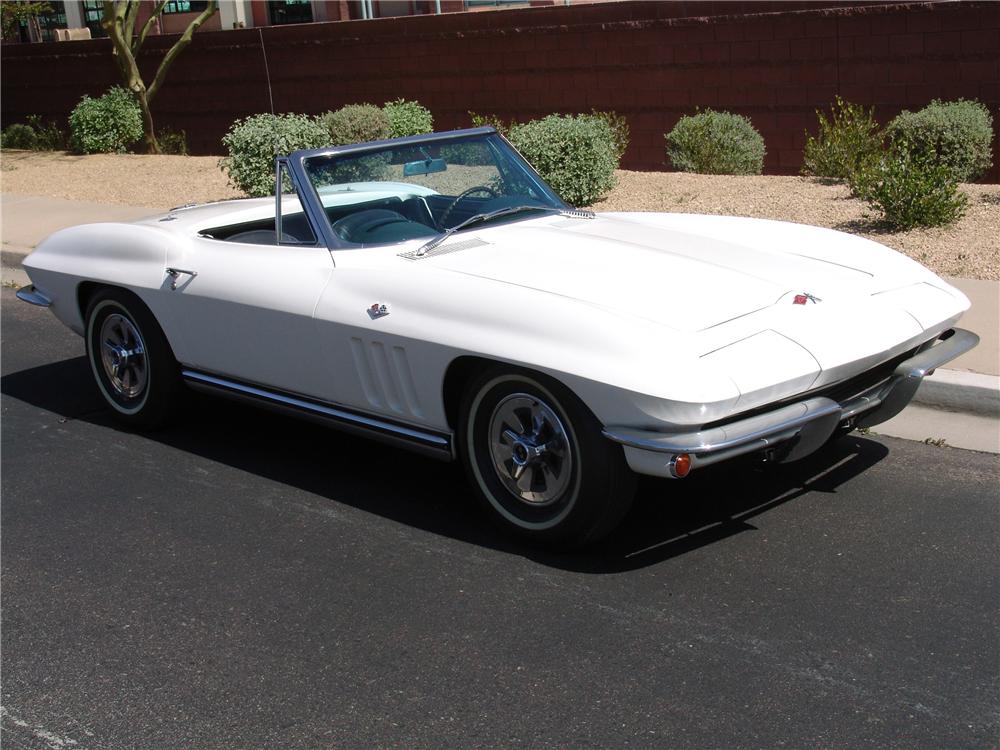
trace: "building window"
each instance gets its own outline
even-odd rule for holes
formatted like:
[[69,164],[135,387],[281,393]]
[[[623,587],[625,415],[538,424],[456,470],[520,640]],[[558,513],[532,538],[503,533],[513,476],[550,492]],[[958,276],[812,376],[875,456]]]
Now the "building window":
[[[49,0],[48,5],[52,10],[39,14],[35,18],[25,21],[21,21],[19,25],[19,33],[22,41],[41,41],[46,42],[55,41],[55,30],[68,28],[64,2],[57,0]],[[35,31],[29,30],[29,24],[35,26]],[[34,38],[37,32],[38,38]]]
[[484,8],[497,8],[523,6],[529,6],[529,0],[465,0],[465,6],[466,10],[474,10]]
[[312,5],[310,0],[280,0],[267,2],[270,22],[275,25],[303,23],[308,23],[313,21]]
[[164,5],[163,13],[168,14],[196,12],[203,12],[207,7],[207,0],[171,0]]
[[100,0],[85,0],[82,4],[83,11],[84,25],[91,30],[91,38],[99,38],[107,35],[101,23],[103,16],[103,2]]

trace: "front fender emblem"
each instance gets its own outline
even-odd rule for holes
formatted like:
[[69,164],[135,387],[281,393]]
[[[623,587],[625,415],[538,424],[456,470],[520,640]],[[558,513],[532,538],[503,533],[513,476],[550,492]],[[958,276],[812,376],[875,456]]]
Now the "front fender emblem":
[[386,316],[390,313],[389,305],[375,302],[367,310],[369,317],[373,320]]
[[821,299],[807,293],[802,293],[795,296],[793,300],[793,304],[800,305],[805,305],[809,302],[818,303],[822,301]]

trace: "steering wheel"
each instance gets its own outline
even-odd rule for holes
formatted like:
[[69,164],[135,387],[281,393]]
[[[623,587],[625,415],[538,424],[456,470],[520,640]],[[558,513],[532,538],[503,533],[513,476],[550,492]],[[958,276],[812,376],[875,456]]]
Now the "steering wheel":
[[495,198],[500,197],[496,191],[487,185],[474,186],[461,192],[447,207],[442,214],[438,222],[440,228],[446,228],[445,222],[449,215],[460,201],[469,196],[478,193],[487,193],[490,197]]

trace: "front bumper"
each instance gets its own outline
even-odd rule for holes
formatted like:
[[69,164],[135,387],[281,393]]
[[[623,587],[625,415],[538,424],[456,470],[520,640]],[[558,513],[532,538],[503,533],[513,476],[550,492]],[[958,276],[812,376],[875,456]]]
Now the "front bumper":
[[727,423],[690,432],[668,433],[623,427],[606,427],[603,434],[609,439],[622,445],[629,465],[637,473],[665,477],[674,477],[673,468],[678,456],[688,453],[692,470],[745,454],[773,449],[781,461],[792,461],[805,457],[824,445],[839,427],[867,427],[886,421],[896,415],[911,401],[924,377],[977,345],[980,339],[976,334],[957,328],[945,332],[930,346],[898,364],[888,377],[858,393],[838,399],[819,395]]
[[17,290],[16,297],[22,301],[38,306],[47,307],[51,306],[52,302],[50,298],[40,291],[33,285],[27,285]]

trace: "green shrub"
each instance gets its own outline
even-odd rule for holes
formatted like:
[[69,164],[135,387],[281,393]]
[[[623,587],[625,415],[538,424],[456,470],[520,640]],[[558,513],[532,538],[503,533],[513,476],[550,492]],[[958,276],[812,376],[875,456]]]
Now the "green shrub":
[[43,123],[39,115],[29,115],[26,124],[17,123],[10,126],[1,134],[3,148],[12,148],[42,151],[64,150],[68,143],[66,134],[58,126],[55,122]]
[[589,205],[614,187],[617,162],[614,136],[608,124],[600,118],[587,115],[575,116],[551,115],[542,119],[512,126],[507,135],[513,144],[560,196],[571,205]]
[[37,139],[36,149],[42,151],[54,151],[67,149],[69,144],[68,136],[53,120],[45,124],[39,115],[29,115],[26,122],[35,132]]
[[329,185],[364,182],[375,182],[388,179],[390,158],[385,154],[370,154],[339,159],[333,163],[315,167],[311,178],[317,187]]
[[616,154],[619,164],[630,142],[630,129],[626,118],[613,111],[599,111],[593,110],[590,116],[597,118],[605,122],[612,132]]
[[922,153],[933,153],[940,162],[949,168],[959,182],[974,181],[981,177],[992,165],[991,143],[993,135],[991,114],[985,106],[977,101],[961,100],[946,102],[934,100],[931,104],[915,113],[905,110],[890,122],[887,128],[887,135],[892,143],[907,142]]
[[143,136],[143,125],[141,111],[132,94],[125,89],[117,86],[111,88],[101,97],[93,99],[85,95],[71,113],[69,119],[72,150],[78,153],[124,153],[128,147]]
[[388,122],[389,132],[389,138],[402,137],[433,132],[433,117],[430,111],[415,101],[407,101],[401,98],[384,105],[383,112]]
[[765,145],[762,137],[746,117],[726,112],[717,112],[709,109],[692,116],[683,116],[666,136],[668,156],[673,167],[679,171],[712,174],[750,175],[762,173]]
[[189,153],[186,138],[186,133],[183,129],[179,131],[175,131],[169,128],[162,128],[157,135],[157,139],[160,146],[161,153],[169,155],[176,155],[187,156]]
[[468,113],[471,121],[471,126],[475,128],[488,126],[492,127],[500,134],[507,137],[510,130],[518,124],[512,121],[507,124],[498,117],[494,115],[481,115],[470,110]]
[[950,224],[963,216],[967,206],[967,198],[960,192],[952,170],[938,159],[933,151],[921,151],[919,147],[904,140],[896,140],[888,150],[870,158],[852,173],[851,184],[856,195],[869,203],[880,219],[894,228],[905,230],[917,227],[940,226]]
[[881,151],[883,138],[873,115],[873,109],[850,103],[837,96],[828,120],[825,114],[817,110],[819,130],[815,137],[808,134],[804,151],[803,174],[836,179],[848,179],[856,169]]
[[318,120],[327,130],[329,141],[332,145],[347,145],[388,138],[390,132],[388,118],[381,108],[368,103],[347,105],[337,110],[320,115]]
[[5,149],[13,149],[36,150],[38,143],[38,138],[34,129],[27,124],[15,123],[4,129],[0,135],[0,142]]
[[222,159],[219,164],[236,188],[253,197],[273,195],[275,184],[274,162],[276,155],[287,155],[295,150],[322,147],[330,144],[329,134],[326,128],[314,118],[298,114],[285,114],[281,115],[261,114],[235,121],[221,141],[230,155]]

